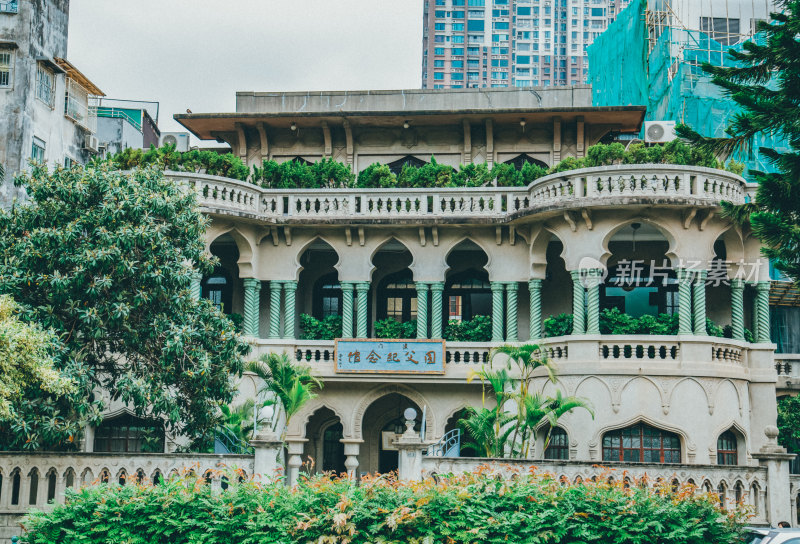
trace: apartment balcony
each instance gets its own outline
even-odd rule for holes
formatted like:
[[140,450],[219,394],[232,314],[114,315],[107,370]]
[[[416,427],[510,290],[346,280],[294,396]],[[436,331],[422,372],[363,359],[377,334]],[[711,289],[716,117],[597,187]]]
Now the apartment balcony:
[[14,14],[18,13],[18,0],[11,0],[9,1],[0,1],[0,13],[5,13]]
[[[636,375],[645,374],[677,377],[686,376],[766,381],[774,381],[773,344],[752,344],[742,341],[706,336],[606,335],[573,335],[546,339],[535,342],[542,348],[542,354],[556,365],[559,376],[614,375]],[[287,353],[297,361],[308,364],[316,374],[326,381],[369,382],[384,382],[387,375],[376,373],[337,373],[334,363],[336,353],[334,341],[251,339],[252,351],[250,357],[256,359],[267,353]],[[505,344],[488,342],[445,342],[445,375],[419,374],[406,374],[392,379],[410,383],[464,383],[471,371],[491,362],[493,349]],[[800,383],[800,355],[797,358],[798,381]]]
[[502,223],[522,217],[571,210],[638,205],[644,206],[709,208],[718,207],[723,200],[739,204],[753,198],[755,187],[739,176],[722,170],[691,166],[650,164],[644,165],[622,165],[583,169],[553,174],[536,180],[528,187],[427,188],[423,189],[263,189],[250,183],[204,174],[168,172],[166,176],[195,187],[200,205],[209,213],[241,217],[268,223],[303,224],[338,224],[354,223],[371,224],[404,223],[419,224]]

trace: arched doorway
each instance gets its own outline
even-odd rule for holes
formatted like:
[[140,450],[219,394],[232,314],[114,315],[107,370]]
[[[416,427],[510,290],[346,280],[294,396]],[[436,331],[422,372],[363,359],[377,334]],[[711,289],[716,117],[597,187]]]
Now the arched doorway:
[[[372,314],[376,321],[391,319],[399,323],[404,323],[415,321],[417,317],[417,295],[412,272],[409,267],[413,260],[411,253],[404,244],[393,238],[381,245],[372,258],[372,262],[375,267],[372,277],[372,282],[374,286],[374,305]],[[373,335],[378,336],[378,332],[373,330]]]
[[[316,239],[305,248],[299,258],[302,269],[299,275],[297,292],[299,321],[301,338],[315,340],[322,339],[326,340],[341,336],[342,296],[342,291],[335,266],[339,260],[338,254],[328,243],[321,239]],[[326,324],[322,329],[330,334],[335,331],[331,337],[320,337],[318,328],[308,327],[314,330],[306,330],[307,319],[303,315],[309,316]]]
[[201,296],[210,300],[226,314],[240,313],[242,304],[242,281],[239,277],[239,268],[237,263],[240,257],[240,253],[235,240],[230,234],[224,234],[210,244],[210,253],[220,260],[211,275],[203,278],[201,284]]
[[470,321],[478,316],[492,316],[492,296],[488,273],[485,266],[488,262],[488,257],[485,251],[473,241],[466,239],[454,246],[446,258],[446,262],[449,267],[445,284],[444,299],[447,306],[443,318],[445,327],[451,321]]
[[600,290],[600,299],[601,309],[617,309],[622,313],[638,318],[644,315],[678,314],[678,287],[676,274],[666,254],[669,250],[669,242],[658,229],[646,223],[635,222],[620,229],[609,241],[608,248],[612,254],[608,262],[608,276]]
[[330,409],[325,406],[315,411],[310,417],[306,426],[306,435],[307,441],[304,446],[303,463],[308,473],[331,472],[338,475],[346,472],[344,449],[344,444],[340,441],[343,437],[343,428],[342,423],[336,414]]
[[398,451],[392,443],[406,428],[403,413],[408,408],[413,408],[416,412],[415,429],[418,433],[421,429],[422,413],[418,405],[400,393],[390,393],[373,402],[365,411],[362,423],[363,441],[361,448],[359,463],[359,471],[369,473],[385,473],[396,471],[398,467]]

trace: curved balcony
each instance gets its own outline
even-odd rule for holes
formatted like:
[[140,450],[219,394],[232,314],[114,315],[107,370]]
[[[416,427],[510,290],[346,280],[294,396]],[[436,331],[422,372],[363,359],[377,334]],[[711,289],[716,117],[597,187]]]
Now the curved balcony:
[[646,205],[716,207],[724,200],[740,204],[753,197],[756,188],[739,176],[722,170],[690,166],[654,164],[650,165],[621,165],[582,169],[554,174],[540,178],[527,187],[428,188],[420,189],[263,189],[252,184],[232,179],[193,173],[167,172],[167,176],[195,187],[200,205],[209,213],[240,216],[271,223],[282,222],[318,224],[343,222],[380,223],[388,222],[495,223],[558,209],[589,208],[608,206]]

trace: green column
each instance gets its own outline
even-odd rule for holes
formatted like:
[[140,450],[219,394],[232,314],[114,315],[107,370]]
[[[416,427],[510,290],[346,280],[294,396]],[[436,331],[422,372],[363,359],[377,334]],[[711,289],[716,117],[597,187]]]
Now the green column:
[[590,269],[588,273],[587,298],[587,322],[586,333],[594,335],[600,334],[599,322],[600,304],[600,286],[602,270],[596,269]]
[[417,300],[417,339],[427,339],[428,323],[428,292],[430,285],[424,282],[416,282]]
[[679,303],[678,307],[679,313],[679,329],[678,333],[681,335],[687,335],[692,334],[692,303],[691,282],[692,274],[687,270],[680,267],[677,271],[678,285]]
[[202,274],[198,272],[193,272],[191,278],[190,291],[191,295],[194,300],[200,300],[202,293]]
[[506,342],[518,342],[518,282],[510,282],[505,285],[506,289]]
[[756,343],[767,343],[771,342],[771,333],[769,299],[770,281],[760,281],[756,283],[756,299],[757,319],[758,325]]
[[342,338],[353,338],[353,296],[354,286],[353,282],[341,282],[342,296],[342,323],[343,325]]
[[430,285],[432,302],[431,315],[431,338],[436,339],[442,339],[443,305],[443,298],[444,282],[432,282]]
[[693,311],[694,335],[707,335],[706,320],[706,288],[707,270],[700,270],[696,272],[693,285]]
[[357,300],[356,301],[357,309],[356,338],[367,338],[368,329],[367,318],[369,282],[357,282],[355,287],[356,287]]
[[283,282],[279,281],[270,281],[270,309],[269,332],[268,337],[274,339],[280,338],[281,295],[283,287]]
[[244,302],[243,331],[245,335],[259,338],[259,321],[261,280],[253,278],[244,278]]
[[541,295],[542,279],[532,279],[528,283],[530,300],[530,341],[536,341],[542,337],[542,306]]
[[744,340],[744,327],[743,304],[744,282],[740,279],[733,279],[731,283],[731,321],[733,338],[739,340]]
[[295,339],[295,323],[296,297],[297,281],[287,281],[284,285],[285,292],[284,311],[284,332],[283,337],[287,339]]
[[573,326],[572,335],[579,335],[585,334],[585,299],[584,288],[581,279],[581,272],[577,269],[570,272],[573,282]]
[[503,342],[503,297],[504,285],[499,282],[491,282],[492,300],[492,342]]

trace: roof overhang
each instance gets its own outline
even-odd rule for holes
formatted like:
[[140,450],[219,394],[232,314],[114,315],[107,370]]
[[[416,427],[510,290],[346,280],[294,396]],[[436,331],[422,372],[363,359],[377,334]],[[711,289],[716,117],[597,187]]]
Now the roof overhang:
[[35,60],[40,63],[43,64],[58,74],[65,73],[65,70],[60,67],[54,60],[48,57],[44,56],[38,56]]
[[91,95],[98,96],[107,96],[102,91],[71,63],[65,59],[55,57],[54,60],[55,64],[70,78],[86,89]]
[[217,139],[217,134],[236,130],[238,125],[255,127],[262,123],[273,128],[289,128],[293,124],[300,128],[309,127],[320,127],[324,121],[330,126],[341,126],[346,120],[353,126],[388,127],[398,127],[407,122],[410,126],[460,125],[465,121],[472,123],[483,123],[490,118],[495,124],[517,123],[524,119],[528,124],[551,123],[553,118],[557,117],[566,122],[574,121],[581,117],[585,123],[592,125],[606,125],[625,132],[637,131],[641,128],[646,110],[646,106],[621,106],[617,107],[589,107],[484,109],[393,111],[347,112],[225,113],[198,113],[176,114],[172,117],[201,140]]
[[18,44],[14,41],[0,40],[0,49],[4,49],[9,50],[7,49],[15,50],[19,48]]

